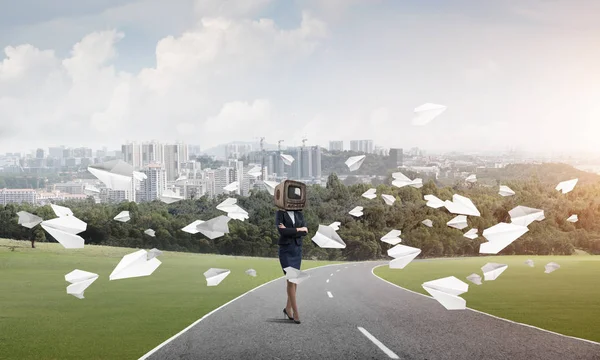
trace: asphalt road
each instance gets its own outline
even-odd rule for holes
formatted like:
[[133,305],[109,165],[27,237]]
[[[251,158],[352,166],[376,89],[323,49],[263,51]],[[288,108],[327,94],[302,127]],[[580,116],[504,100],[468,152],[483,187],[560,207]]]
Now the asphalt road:
[[561,336],[505,321],[468,310],[448,311],[436,301],[401,289],[375,277],[370,270],[379,263],[370,262],[351,265],[336,265],[309,270],[311,277],[298,286],[298,304],[302,323],[298,325],[284,319],[282,311],[286,300],[284,279],[279,279],[252,292],[217,311],[149,356],[153,360],[186,359],[372,359],[437,359],[460,360],[476,359],[495,360],[531,360],[600,359],[600,345]]

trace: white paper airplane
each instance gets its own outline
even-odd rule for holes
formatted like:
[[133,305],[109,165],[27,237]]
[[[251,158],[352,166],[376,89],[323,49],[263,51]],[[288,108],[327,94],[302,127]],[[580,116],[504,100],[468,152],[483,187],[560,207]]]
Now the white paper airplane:
[[399,237],[401,234],[401,230],[392,230],[389,232],[380,239],[381,241],[392,245],[396,245],[402,241]]
[[306,272],[296,269],[292,267],[287,267],[283,269],[285,271],[286,275],[286,279],[290,282],[297,284],[299,284],[310,277],[310,276],[311,275]]
[[366,157],[366,155],[361,155],[357,156],[353,156],[348,158],[345,162],[346,166],[348,167],[350,171],[354,171],[358,170],[364,161]]
[[229,275],[231,271],[227,269],[211,268],[205,272],[204,275],[206,279],[207,283],[207,286],[216,286],[220,283]]
[[460,280],[453,276],[443,278],[423,283],[422,286],[429,294],[448,310],[461,310],[466,308],[466,300],[458,296],[468,291],[468,284]]
[[466,182],[473,183],[477,182],[477,179],[475,174],[472,174],[468,176],[465,180]]
[[478,229],[474,228],[472,228],[463,235],[465,237],[473,240],[474,239],[478,238],[477,232],[478,234]]
[[197,220],[195,221],[180,230],[192,234],[197,234],[199,231],[197,226],[205,221],[199,220]]
[[400,172],[396,172],[392,174],[393,180],[391,185],[401,188],[405,186],[410,186],[416,188],[420,188],[423,186],[421,178],[416,178],[412,180],[402,173]]
[[261,166],[254,166],[254,167],[248,170],[248,175],[253,176],[251,177],[258,178],[262,173]]
[[415,258],[421,253],[420,249],[404,245],[399,244],[387,250],[388,256],[395,258],[389,262],[389,268],[396,269],[402,269],[405,267]]
[[175,181],[175,182],[179,182],[187,180],[189,178],[185,175],[182,175],[178,177]]
[[421,223],[426,226],[431,228],[432,226],[433,228],[433,224],[432,220],[428,219],[426,219],[421,222]]
[[257,276],[257,274],[256,270],[252,269],[249,269],[245,271],[246,274],[250,276],[255,277]]
[[239,182],[237,181],[235,181],[231,183],[223,188],[225,191],[229,192],[233,192],[238,190],[239,188]]
[[481,285],[482,283],[482,277],[475,273],[472,274],[466,277],[466,279],[472,282],[477,285]]
[[372,189],[369,189],[361,195],[363,197],[369,199],[373,199],[377,197],[376,193],[376,189],[374,188],[370,188]]
[[551,262],[545,265],[545,273],[550,273],[560,268],[560,265],[554,262]]
[[147,229],[143,232],[147,235],[151,237],[155,237],[155,231],[152,229]]
[[461,230],[467,227],[468,227],[467,218],[465,215],[459,215],[447,222],[447,226]]
[[129,164],[121,160],[112,160],[100,164],[96,164],[88,166],[88,171],[98,178],[101,181],[110,189],[115,190],[126,191],[131,190],[133,175],[133,167]]
[[274,195],[274,193],[275,187],[279,184],[276,182],[270,181],[266,181],[266,180],[262,182],[264,183],[266,190],[271,194],[269,195]]
[[346,244],[331,226],[319,225],[318,230],[312,239],[319,247],[324,248],[336,248],[341,249],[346,248]]
[[132,174],[133,178],[137,180],[138,181],[143,181],[147,179],[147,175],[146,174],[141,172],[133,171]]
[[84,248],[84,239],[77,235],[87,229],[87,225],[88,224],[71,215],[48,220],[41,223],[42,228],[46,231],[64,247],[68,249],[73,248]]
[[329,226],[333,228],[336,231],[340,230],[339,229],[340,224],[341,226],[341,222],[334,222],[329,225]]
[[481,244],[479,252],[483,254],[496,254],[505,248],[525,233],[530,230],[525,226],[515,224],[499,223],[483,231],[483,236],[489,241]]
[[524,263],[529,266],[532,267],[534,267],[534,261],[530,259],[529,259],[524,262]]
[[23,211],[19,211],[18,213],[17,211],[18,219],[18,224],[30,229],[31,229],[41,223],[43,220],[42,218],[30,213]]
[[499,193],[498,194],[504,197],[512,196],[515,195],[515,192],[507,186],[501,185],[499,189]]
[[215,207],[219,210],[226,212],[228,217],[232,219],[235,219],[243,221],[249,218],[249,216],[247,212],[237,204],[237,198],[228,198]]
[[568,222],[575,223],[578,221],[578,215],[574,214],[570,216],[567,220]]
[[85,183],[84,192],[88,195],[95,195],[100,193],[100,189],[92,185],[86,184]]
[[425,195],[423,199],[427,201],[426,205],[429,207],[436,209],[445,206],[445,202],[438,198],[434,195]]
[[422,126],[427,124],[447,110],[447,106],[436,104],[430,103],[426,103],[414,109],[414,116],[412,120],[412,124],[416,126]]
[[151,259],[161,255],[163,254],[163,252],[155,248],[153,248],[147,252],[147,260],[151,260]]
[[94,273],[88,272],[77,269],[65,275],[65,280],[71,284],[66,289],[67,293],[76,297],[80,299],[84,299],[84,292],[92,283],[98,279],[99,275]]
[[53,211],[55,212],[56,216],[61,217],[72,216],[74,215],[72,211],[69,208],[53,204],[50,205]]
[[124,256],[109,276],[110,281],[128,278],[149,276],[161,265],[161,261],[154,257],[150,257],[148,252],[142,249]]
[[228,222],[232,219],[229,217],[222,215],[211,219],[197,224],[197,230],[210,239],[214,239],[220,237],[229,232]]
[[471,216],[481,216],[479,211],[470,199],[460,195],[454,193],[453,197],[453,201],[445,201],[444,204],[446,208],[450,213]]
[[159,198],[163,203],[170,204],[183,200],[184,200],[184,197],[177,194],[173,191],[168,189],[163,191]]
[[481,268],[481,269],[484,274],[484,280],[487,281],[492,281],[496,279],[502,273],[508,268],[508,265],[504,264],[494,263],[488,263]]
[[361,217],[363,214],[363,207],[359,206],[357,206],[349,212],[349,214],[355,217]]
[[517,225],[525,226],[529,226],[533,221],[541,221],[545,219],[544,210],[537,209],[523,206],[518,206],[509,211],[511,219],[511,223]]
[[578,178],[570,180],[561,182],[557,185],[555,189],[558,191],[560,191],[564,194],[565,194],[572,191],[576,185],[578,181]]
[[396,200],[395,196],[383,194],[381,196],[384,201],[387,205],[392,206]]
[[130,219],[130,215],[129,211],[123,211],[114,217],[114,220],[122,222],[128,222]]
[[280,157],[285,164],[285,165],[290,166],[296,160],[290,155],[284,154],[280,154]]

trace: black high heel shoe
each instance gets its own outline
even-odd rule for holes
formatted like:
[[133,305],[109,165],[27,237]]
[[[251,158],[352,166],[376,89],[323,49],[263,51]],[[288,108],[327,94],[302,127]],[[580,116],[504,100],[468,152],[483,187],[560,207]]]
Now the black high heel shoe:
[[301,324],[301,321],[299,320],[294,320],[293,319],[294,323],[299,324]]
[[284,307],[283,312],[285,316],[288,316],[286,317],[290,320],[294,320],[292,316],[291,318]]

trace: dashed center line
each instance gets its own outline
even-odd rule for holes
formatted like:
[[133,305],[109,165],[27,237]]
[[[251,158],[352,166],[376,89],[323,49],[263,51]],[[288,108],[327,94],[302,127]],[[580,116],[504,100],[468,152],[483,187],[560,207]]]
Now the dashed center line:
[[394,359],[399,359],[399,356],[392,351],[362,327],[358,327],[358,330],[362,332],[367,338],[381,349],[389,358]]
[[341,270],[339,269],[337,270],[335,271],[338,272]]
[[331,273],[330,276],[333,276],[335,274]]
[[326,282],[326,283],[330,283],[329,282],[330,279],[327,279]]
[[331,292],[329,291],[327,291],[327,294],[329,298],[333,298],[333,296]]

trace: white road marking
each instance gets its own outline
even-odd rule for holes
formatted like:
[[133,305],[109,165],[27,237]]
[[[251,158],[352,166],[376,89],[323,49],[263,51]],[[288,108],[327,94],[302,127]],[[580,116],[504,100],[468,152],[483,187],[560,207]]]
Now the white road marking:
[[399,356],[392,351],[362,327],[358,327],[358,330],[362,332],[367,338],[381,349],[389,358],[394,359],[399,359]]
[[333,296],[331,292],[327,291],[327,296],[328,294],[329,298],[333,298]]
[[329,279],[328,280],[327,278],[326,283],[329,283]]
[[335,271],[338,272],[341,270],[339,269],[337,270]]
[[335,274],[331,273],[330,276],[333,276]]

